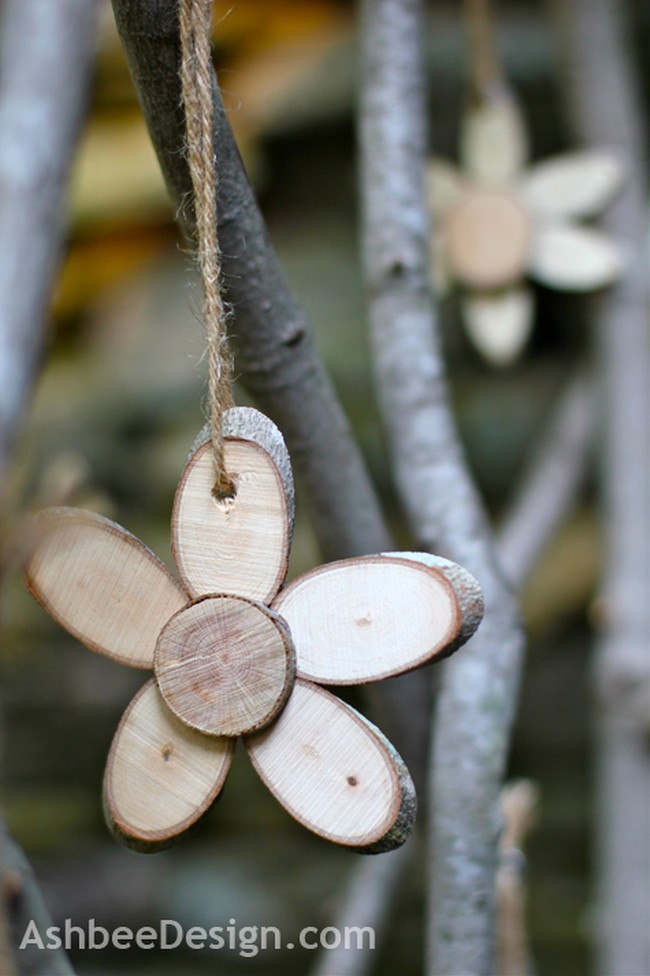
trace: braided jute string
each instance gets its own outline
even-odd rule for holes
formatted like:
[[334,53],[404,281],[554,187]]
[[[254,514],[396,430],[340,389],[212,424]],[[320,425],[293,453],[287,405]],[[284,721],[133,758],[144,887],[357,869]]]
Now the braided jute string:
[[218,498],[231,495],[234,487],[225,467],[222,415],[233,403],[231,391],[231,363],[227,347],[226,330],[227,313],[220,289],[221,259],[217,233],[217,190],[213,141],[214,110],[211,80],[211,27],[210,0],[179,0],[181,52],[181,82],[186,125],[187,156],[193,187],[198,261],[204,292],[204,317],[208,343],[210,434],[214,453],[215,471],[214,493]]

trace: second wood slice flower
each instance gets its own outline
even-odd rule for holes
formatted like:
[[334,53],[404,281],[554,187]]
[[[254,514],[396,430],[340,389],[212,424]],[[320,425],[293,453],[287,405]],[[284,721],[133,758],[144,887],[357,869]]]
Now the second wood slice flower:
[[172,521],[172,546],[182,586],[141,542],[118,525],[92,513],[74,509],[50,509],[38,516],[26,574],[29,588],[57,622],[92,649],[130,666],[153,669],[153,676],[128,705],[111,746],[104,781],[105,810],[111,827],[125,841],[146,851],[166,846],[200,817],[220,793],[232,761],[236,737],[241,735],[253,766],[274,795],[296,819],[323,838],[371,853],[403,844],[414,824],[416,797],[408,771],[389,741],[361,715],[320,686],[366,683],[400,673],[451,653],[472,635],[483,614],[479,583],[458,565],[425,553],[384,554],[335,562],[305,574],[284,588],[293,523],[294,492],[289,458],[279,431],[265,416],[249,408],[234,408],[224,415],[227,467],[236,484],[234,497],[217,501],[212,494],[213,469],[210,443],[198,444],[178,485]]

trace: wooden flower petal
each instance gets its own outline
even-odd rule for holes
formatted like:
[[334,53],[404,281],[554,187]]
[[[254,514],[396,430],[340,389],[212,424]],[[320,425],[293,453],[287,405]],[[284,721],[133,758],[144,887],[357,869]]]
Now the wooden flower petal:
[[106,818],[113,832],[128,845],[147,852],[161,849],[198,820],[216,798],[224,783],[232,761],[236,740],[207,736],[185,726],[168,710],[153,678],[135,696],[124,714],[111,745],[104,778],[104,802]]
[[212,493],[214,474],[212,449],[209,442],[202,441],[191,456],[177,490],[172,519],[172,549],[180,575],[189,593],[194,597],[210,594],[233,594],[266,603],[274,596],[286,575],[293,520],[293,486],[288,456],[280,433],[270,420],[256,410],[237,407],[226,414],[225,431],[228,435],[225,446],[226,468],[237,484],[234,499],[216,500]]
[[499,366],[506,366],[515,360],[528,340],[532,328],[533,304],[530,289],[512,288],[500,292],[478,293],[468,293],[463,296],[463,315],[467,331],[478,350],[491,362]]
[[534,235],[529,259],[530,274],[538,281],[552,288],[571,291],[589,291],[611,284],[621,273],[621,261],[615,245],[598,232],[590,228],[559,225],[542,226]]
[[453,206],[461,201],[467,192],[467,187],[462,175],[455,166],[440,158],[434,158],[429,161],[426,175],[427,195],[429,206],[435,217],[439,217],[445,213]]
[[398,674],[450,653],[463,630],[463,617],[457,594],[444,573],[396,554],[391,556],[371,556],[331,563],[299,577],[278,595],[272,607],[288,622],[296,650],[298,675],[314,681],[338,685],[364,683]]
[[405,841],[413,828],[416,809],[415,791],[407,769],[394,749],[375,727],[353,709],[323,689],[298,680],[287,705],[277,721],[265,731],[244,739],[245,745],[257,773],[281,804],[302,824],[325,839],[371,853],[394,849]]
[[536,214],[544,218],[554,219],[563,218],[567,220],[593,217],[603,209],[619,188],[623,179],[623,167],[617,158],[609,152],[593,150],[568,154],[549,159],[534,166],[522,180],[519,192],[525,205]]
[[122,663],[141,668],[152,668],[157,637],[163,626],[188,600],[179,584],[155,555],[136,538],[114,522],[93,513],[71,508],[55,508],[43,512],[33,522],[33,539],[25,569],[26,581],[31,592],[57,622],[91,649]]
[[508,97],[496,97],[468,110],[465,117],[461,134],[461,152],[462,168],[469,178],[484,186],[502,186],[510,184],[518,175],[525,164],[527,154],[526,135],[520,112],[515,101]]

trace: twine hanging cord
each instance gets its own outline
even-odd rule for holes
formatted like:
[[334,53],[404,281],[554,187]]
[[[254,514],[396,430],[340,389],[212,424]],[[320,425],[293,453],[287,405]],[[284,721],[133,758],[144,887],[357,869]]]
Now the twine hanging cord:
[[212,96],[211,25],[210,0],[179,0],[179,18],[181,49],[181,84],[186,126],[187,157],[193,188],[196,235],[197,257],[204,293],[204,319],[208,345],[208,368],[209,426],[215,466],[214,496],[218,499],[231,498],[235,492],[235,483],[226,471],[222,422],[223,412],[233,406],[231,390],[232,366],[227,344],[227,312],[220,289],[221,259],[217,231],[217,202],[216,155],[213,143],[214,104]]

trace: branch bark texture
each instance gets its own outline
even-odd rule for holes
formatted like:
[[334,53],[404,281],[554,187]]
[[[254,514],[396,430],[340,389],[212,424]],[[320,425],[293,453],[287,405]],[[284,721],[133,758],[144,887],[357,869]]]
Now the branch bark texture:
[[[224,286],[234,313],[232,331],[241,381],[284,433],[324,556],[334,558],[382,551],[390,544],[376,497],[330,381],[315,350],[306,312],[296,303],[274,251],[244,169],[215,83],[215,118],[214,143],[218,180],[218,224]],[[178,73],[180,53],[176,2],[172,0],[112,0],[115,17],[144,114],[170,193],[190,234],[193,228],[192,187],[184,149],[184,125]]]
[[[523,589],[540,554],[573,508],[591,459],[594,430],[594,400],[593,383],[581,371],[570,382],[533,452],[495,540],[506,575],[519,592]],[[385,930],[385,922],[410,862],[411,845],[386,858],[369,860],[365,858],[354,865],[333,924],[340,932],[350,925],[366,925],[374,929],[380,940]],[[310,976],[325,976],[327,967],[336,966],[342,976],[367,976],[373,965],[373,953],[369,950],[346,950],[342,947],[334,952],[321,953]]]
[[11,836],[3,820],[0,817],[0,894],[1,908],[5,920],[3,945],[2,974],[8,976],[74,976],[74,972],[63,949],[40,949],[32,944],[21,950],[19,946],[31,922],[35,923],[40,936],[44,939],[47,928],[53,924],[32,870],[23,852]]
[[598,915],[599,967],[602,974],[624,973],[636,976],[650,972],[650,938],[647,925],[650,908],[650,758],[648,751],[650,703],[650,606],[650,568],[648,511],[650,500],[650,433],[648,414],[650,383],[650,283],[648,271],[647,178],[642,111],[627,32],[626,5],[613,0],[575,0],[570,4],[556,4],[563,41],[567,88],[576,130],[587,145],[606,144],[621,153],[627,168],[626,187],[605,218],[606,228],[622,248],[627,264],[626,273],[601,301],[597,310],[597,344],[604,413],[601,477],[605,519],[605,568],[602,590],[606,619],[597,660],[597,681],[600,694],[599,741],[599,805],[598,841],[600,894]]
[[480,502],[465,465],[449,406],[434,309],[428,283],[428,237],[424,185],[427,125],[421,45],[426,29],[422,0],[362,0],[361,180],[363,200],[363,238],[369,313],[380,402],[391,445],[400,493],[412,525],[422,545],[463,563],[480,581],[486,596],[486,617],[472,641],[445,664],[436,713],[432,755],[429,938],[428,972],[437,976],[477,976],[494,972],[495,890],[500,789],[517,691],[523,644],[514,597],[499,568],[493,542]]
[[0,479],[4,480],[6,468],[42,351],[47,327],[48,307],[59,262],[66,217],[65,207],[71,162],[85,108],[94,43],[97,4],[86,0],[5,0],[0,11],[0,287]]

